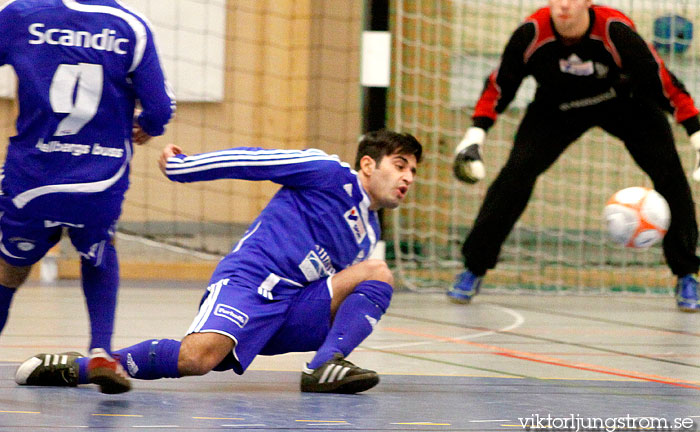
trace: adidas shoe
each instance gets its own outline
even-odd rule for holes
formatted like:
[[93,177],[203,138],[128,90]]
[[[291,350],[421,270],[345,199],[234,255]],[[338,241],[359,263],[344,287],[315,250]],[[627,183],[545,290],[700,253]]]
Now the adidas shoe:
[[689,274],[681,278],[679,278],[675,289],[675,295],[678,308],[684,312],[696,312],[700,311],[700,307],[698,293],[698,282],[692,274]]
[[478,294],[479,292],[483,277],[475,275],[470,270],[465,270],[464,272],[458,275],[455,284],[447,291],[447,295],[450,301],[461,304],[468,304],[474,296]]
[[87,366],[88,380],[90,383],[99,384],[101,393],[114,394],[126,392],[131,389],[131,384],[128,375],[118,360],[114,358],[102,348],[96,348],[91,350],[90,355],[90,359]]
[[379,381],[379,377],[376,372],[359,368],[352,363],[344,359],[343,354],[336,353],[332,359],[326,362],[318,368],[312,370],[305,366],[302,373],[301,380],[301,392],[331,393],[352,394],[367,390],[375,386]]
[[58,354],[39,354],[32,357],[23,362],[18,368],[15,375],[15,380],[18,385],[47,386],[77,386],[79,373],[78,365],[76,361],[79,358],[84,356],[76,352],[66,352]]

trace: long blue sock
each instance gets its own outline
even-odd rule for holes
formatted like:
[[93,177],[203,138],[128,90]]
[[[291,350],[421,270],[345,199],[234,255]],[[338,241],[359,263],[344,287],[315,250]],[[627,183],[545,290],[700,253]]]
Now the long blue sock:
[[12,299],[17,289],[6,287],[0,284],[0,334],[7,320]]
[[[113,356],[118,357],[122,366],[132,378],[146,380],[152,380],[162,378],[179,378],[180,374],[178,370],[178,358],[181,342],[170,339],[160,339],[162,340],[151,339],[120,350],[114,351]],[[83,384],[88,382],[87,377],[87,365],[90,358],[84,357],[77,360],[79,367],[79,383]]]
[[389,306],[393,287],[387,283],[375,280],[361,282],[341,305],[338,310],[328,335],[325,340],[308,366],[311,369],[316,369],[332,358],[336,352],[346,357],[372,332],[374,327]]
[[111,352],[111,341],[114,327],[118,287],[119,283],[119,267],[116,250],[112,244],[107,244],[103,251],[102,263],[99,267],[95,267],[86,260],[81,258],[82,286],[90,320],[91,332],[90,349],[97,348],[104,348],[107,352]]

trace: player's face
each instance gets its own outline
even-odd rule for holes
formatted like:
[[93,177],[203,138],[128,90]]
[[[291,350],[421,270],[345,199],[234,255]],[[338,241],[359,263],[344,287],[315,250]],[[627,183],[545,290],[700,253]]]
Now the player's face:
[[588,28],[589,22],[588,10],[592,3],[592,0],[549,0],[549,4],[554,25],[558,33],[567,38],[574,38],[583,36]]
[[417,164],[415,155],[411,154],[396,154],[384,156],[381,160],[379,164],[375,164],[367,183],[367,193],[369,194],[371,201],[370,209],[375,210],[382,208],[396,208],[402,202],[414,180]]

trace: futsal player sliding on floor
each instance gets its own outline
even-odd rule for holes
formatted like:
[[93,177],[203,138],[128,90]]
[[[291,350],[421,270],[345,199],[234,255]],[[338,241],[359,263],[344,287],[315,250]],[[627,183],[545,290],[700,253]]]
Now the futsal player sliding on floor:
[[[355,163],[356,170],[319,150],[268,150],[257,148],[236,148],[186,157],[177,146],[168,145],[161,154],[160,168],[170,180],[181,182],[222,179],[269,180],[283,185],[229,254],[218,264],[200,304],[199,312],[183,340],[153,339],[114,352],[131,377],[141,379],[177,378],[231,369],[241,375],[257,355],[272,355],[293,352],[318,351],[301,373],[301,390],[305,392],[357,393],[372,388],[380,381],[376,372],[358,367],[345,359],[371,332],[388,307],[392,296],[393,275],[383,260],[368,259],[380,236],[377,209],[398,207],[413,182],[423,148],[412,135],[380,130],[364,135],[360,141]],[[38,354],[24,362],[16,371],[16,382],[21,385],[73,386],[89,382],[86,375],[87,359],[76,353]]]

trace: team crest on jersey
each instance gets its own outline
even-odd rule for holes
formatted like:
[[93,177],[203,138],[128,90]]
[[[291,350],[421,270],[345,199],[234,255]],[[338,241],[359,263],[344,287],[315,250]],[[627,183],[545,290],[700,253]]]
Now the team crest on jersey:
[[591,61],[582,61],[576,54],[572,54],[568,59],[560,59],[559,62],[561,72],[570,74],[578,76],[589,76],[595,73],[594,63]]
[[331,259],[325,249],[315,244],[315,250],[310,251],[299,266],[300,269],[309,282],[318,280],[322,277],[327,277],[335,273],[335,270],[332,265]]
[[366,230],[364,224],[356,207],[353,207],[344,214],[345,219],[354,235],[355,239],[358,244],[362,242],[366,236]]
[[216,305],[214,311],[214,315],[224,318],[232,322],[242,328],[246,325],[249,319],[248,315],[233,307],[225,304],[220,303]]

